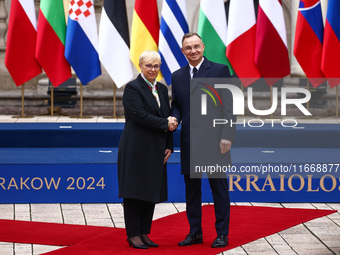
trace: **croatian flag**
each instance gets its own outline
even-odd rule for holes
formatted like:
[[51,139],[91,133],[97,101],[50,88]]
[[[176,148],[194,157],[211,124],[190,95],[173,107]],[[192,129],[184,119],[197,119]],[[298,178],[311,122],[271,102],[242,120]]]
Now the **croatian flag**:
[[66,34],[65,51],[65,56],[75,71],[82,84],[86,84],[100,75],[101,75],[101,70],[98,52],[98,36],[94,6],[92,0],[72,0],[70,1],[68,22]]
[[184,66],[187,65],[188,61],[181,51],[182,39],[183,35],[189,32],[189,29],[186,16],[186,7],[185,0],[163,0],[162,11],[161,23],[160,24],[159,51],[162,60],[161,71],[167,84],[170,85],[171,83],[171,73]]
[[322,56],[321,68],[331,87],[337,86],[340,82],[340,70],[339,66],[340,54],[340,0],[329,0],[325,26],[324,35],[324,44]]
[[317,87],[318,86],[325,81],[323,73],[321,71],[321,62],[323,42],[323,35],[324,31],[321,6],[320,0],[301,0],[300,2],[297,20],[295,39],[294,46],[294,54],[301,67],[310,81],[313,87]]

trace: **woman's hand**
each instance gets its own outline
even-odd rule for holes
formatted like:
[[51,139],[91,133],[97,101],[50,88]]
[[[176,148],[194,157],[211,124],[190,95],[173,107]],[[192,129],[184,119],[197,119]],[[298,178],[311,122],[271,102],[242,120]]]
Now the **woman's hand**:
[[173,131],[178,127],[178,123],[176,118],[171,116],[170,116],[166,119],[168,119],[168,129],[169,131]]
[[171,155],[171,153],[172,153],[170,149],[166,149],[165,152],[164,164],[165,164]]

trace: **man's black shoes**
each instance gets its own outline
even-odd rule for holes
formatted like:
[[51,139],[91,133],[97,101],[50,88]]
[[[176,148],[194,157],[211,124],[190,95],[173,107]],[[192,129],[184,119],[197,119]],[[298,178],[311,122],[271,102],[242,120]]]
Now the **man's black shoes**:
[[184,240],[178,243],[178,246],[188,246],[190,245],[203,243],[203,238],[202,234],[189,233]]
[[229,243],[228,237],[225,235],[218,235],[214,241],[213,242],[211,246],[213,248],[215,248],[226,247]]
[[[203,238],[202,234],[189,233],[184,240],[178,243],[179,246],[186,246],[203,243]],[[225,247],[229,244],[229,240],[227,236],[225,235],[218,235],[211,245],[212,248],[218,248]]]

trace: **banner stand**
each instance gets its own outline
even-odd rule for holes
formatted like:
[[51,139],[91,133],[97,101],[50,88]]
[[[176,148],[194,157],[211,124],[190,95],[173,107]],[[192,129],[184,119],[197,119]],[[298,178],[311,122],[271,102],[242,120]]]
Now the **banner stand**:
[[24,84],[22,84],[21,87],[21,106],[22,104],[21,111],[21,116],[12,116],[12,118],[31,118],[35,116],[30,115],[26,115],[25,117],[24,112]]
[[78,116],[70,116],[70,118],[94,118],[91,116],[83,116],[83,85],[84,84],[80,83],[80,115]]

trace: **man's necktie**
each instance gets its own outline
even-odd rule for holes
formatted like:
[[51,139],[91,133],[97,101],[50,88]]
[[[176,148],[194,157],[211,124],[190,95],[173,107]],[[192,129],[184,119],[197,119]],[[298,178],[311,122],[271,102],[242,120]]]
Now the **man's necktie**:
[[191,77],[195,78],[197,75],[198,71],[196,67],[194,67],[193,70],[193,76]]

